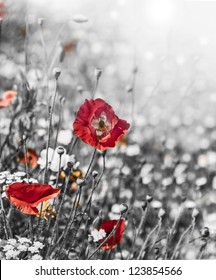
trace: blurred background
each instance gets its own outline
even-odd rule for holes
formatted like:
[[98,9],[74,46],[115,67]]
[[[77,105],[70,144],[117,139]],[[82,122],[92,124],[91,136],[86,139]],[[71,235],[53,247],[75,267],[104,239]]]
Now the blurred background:
[[[54,55],[51,51],[55,40],[55,36],[61,25],[68,20],[59,37],[58,43],[66,47],[66,58],[62,63],[57,58],[52,66],[59,66],[64,72],[71,73],[70,77],[65,74],[62,84],[72,86],[79,83],[89,92],[93,86],[94,74],[94,68],[101,68],[103,73],[99,86],[97,95],[105,98],[118,108],[123,99],[131,104],[131,96],[130,92],[134,66],[138,69],[133,90],[135,105],[135,127],[153,126],[155,130],[147,129],[141,140],[151,134],[160,133],[161,128],[174,138],[178,137],[186,149],[193,150],[208,145],[208,140],[205,140],[205,129],[210,130],[216,125],[215,121],[216,83],[215,77],[216,69],[216,22],[215,15],[216,1],[151,0],[108,0],[104,1],[96,0],[83,0],[79,1],[71,0],[53,1],[49,0],[13,1],[5,1],[9,13],[8,20],[14,18],[15,34],[13,40],[17,42],[7,50],[11,55],[16,54],[16,59],[23,60],[11,49],[21,47],[18,43],[25,31],[25,18],[28,17],[30,38],[28,51],[30,64],[35,66],[38,61],[35,54],[39,52],[42,60],[44,53],[38,40],[40,36],[37,25],[38,18],[44,18],[43,33],[45,46],[48,58]],[[83,14],[90,20],[86,23],[78,24],[70,19],[77,14]],[[8,72],[1,66],[0,76],[17,75],[14,67],[9,68]],[[120,107],[121,115],[130,115],[130,106]],[[78,69],[87,75],[85,79],[78,73]],[[29,76],[34,76],[36,71],[31,69]],[[216,131],[209,135],[216,140]],[[71,93],[73,99],[76,93]],[[7,24],[7,19],[5,19],[5,27]]]

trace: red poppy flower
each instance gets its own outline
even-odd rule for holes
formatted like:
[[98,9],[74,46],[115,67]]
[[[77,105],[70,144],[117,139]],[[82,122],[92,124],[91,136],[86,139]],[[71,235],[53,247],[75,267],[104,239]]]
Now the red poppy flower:
[[82,139],[82,141],[100,150],[105,150],[108,148],[113,148],[121,137],[126,134],[126,131],[130,126],[126,121],[118,118],[115,114],[112,107],[103,100],[99,98],[95,100],[86,100],[84,104],[80,107],[75,120],[73,126],[76,136]]
[[[125,229],[125,223],[123,219],[121,219],[115,231],[106,242],[102,247],[102,249],[107,250],[113,249],[114,248],[119,244],[121,243],[123,234]],[[119,220],[106,220],[102,222],[100,229],[102,229],[106,232],[106,236],[107,236],[112,232],[113,228],[117,225],[118,221]],[[103,242],[106,237],[105,238],[100,241]]]
[[58,196],[61,190],[56,188],[51,187],[50,185],[44,184],[32,183],[34,184],[22,183],[14,183],[6,187],[6,193],[8,198],[11,203],[19,209],[22,213],[27,214],[36,215],[40,212],[37,208],[37,207],[39,203]]
[[[28,166],[33,167],[31,168],[36,168],[38,165],[37,161],[38,159],[38,155],[36,153],[33,149],[27,149],[27,162]],[[26,163],[26,159],[25,155],[22,156],[17,158],[18,163],[19,162]]]
[[7,14],[7,10],[5,4],[2,2],[0,2],[0,18],[4,18]]
[[1,99],[0,100],[0,108],[8,107],[12,103],[13,99],[17,96],[17,92],[15,91],[12,90],[8,91],[4,92],[4,93]]

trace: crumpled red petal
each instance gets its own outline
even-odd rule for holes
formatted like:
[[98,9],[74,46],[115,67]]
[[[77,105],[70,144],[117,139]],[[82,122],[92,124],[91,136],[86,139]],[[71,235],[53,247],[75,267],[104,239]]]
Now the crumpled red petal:
[[26,214],[30,214],[34,215],[38,214],[38,209],[36,208],[39,203],[58,196],[61,190],[56,188],[56,189],[49,185],[45,184],[41,184],[35,183],[31,184],[25,183],[21,183],[17,182],[19,183],[14,183],[6,187],[6,194],[10,202],[19,209],[22,213]]

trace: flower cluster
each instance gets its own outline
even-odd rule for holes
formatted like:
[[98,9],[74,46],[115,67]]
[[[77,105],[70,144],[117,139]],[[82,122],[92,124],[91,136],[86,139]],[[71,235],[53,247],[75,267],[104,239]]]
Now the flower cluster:
[[18,237],[11,239],[13,238],[6,240],[8,241],[2,240],[0,240],[0,251],[1,259],[12,260],[18,260],[22,259],[33,260],[38,260],[42,259],[41,252],[41,248],[42,250],[44,246],[41,242],[37,241],[32,242],[30,239],[23,237],[16,236]]

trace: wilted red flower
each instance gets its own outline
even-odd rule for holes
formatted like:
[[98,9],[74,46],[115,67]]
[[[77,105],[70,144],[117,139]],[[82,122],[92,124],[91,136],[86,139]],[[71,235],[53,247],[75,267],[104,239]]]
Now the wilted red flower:
[[22,213],[27,214],[36,215],[40,212],[37,208],[38,204],[49,199],[57,197],[60,193],[61,190],[53,187],[47,184],[42,184],[36,183],[30,184],[17,182],[19,183],[14,183],[6,187],[6,194],[10,202],[19,209]]
[[103,100],[99,98],[95,100],[86,100],[84,104],[80,107],[75,120],[73,126],[76,136],[82,139],[82,141],[100,150],[105,150],[108,148],[113,148],[121,137],[126,134],[126,131],[130,126],[126,121],[118,118],[115,114],[112,107]]
[[0,18],[4,18],[7,14],[7,10],[5,4],[2,2],[0,2]]
[[[108,236],[112,231],[117,224],[118,224],[118,225],[115,231],[114,232],[102,247],[102,249],[107,250],[113,249],[114,248],[119,244],[121,243],[123,234],[125,229],[125,222],[122,218],[120,221],[120,223],[118,220],[106,220],[102,222],[100,229],[102,229],[106,232],[106,236]],[[104,241],[106,237],[103,239],[101,239],[101,243],[102,242]],[[117,223],[119,222],[119,224]]]
[[1,99],[0,100],[0,108],[8,107],[12,102],[15,97],[17,96],[17,92],[12,90],[8,91],[4,92],[4,93]]
[[[38,162],[38,156],[34,150],[32,149],[27,149],[27,162],[28,166],[33,167],[31,168],[36,168],[38,165],[37,160]],[[17,160],[19,162],[26,163],[26,158],[24,154],[23,155],[18,157]]]

